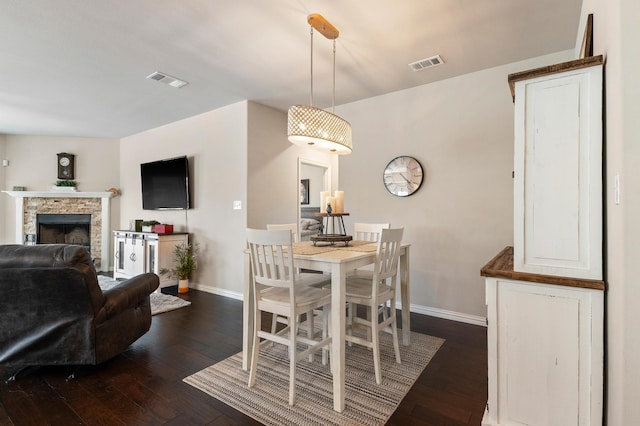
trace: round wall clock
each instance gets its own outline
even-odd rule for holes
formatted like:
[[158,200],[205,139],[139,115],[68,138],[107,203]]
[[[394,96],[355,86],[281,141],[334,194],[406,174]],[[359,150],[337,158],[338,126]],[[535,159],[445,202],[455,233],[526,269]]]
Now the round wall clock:
[[66,153],[57,153],[58,159],[57,165],[58,169],[58,179],[74,179],[74,155]]
[[410,156],[398,156],[388,163],[384,170],[383,177],[383,182],[387,190],[393,195],[401,197],[409,196],[415,193],[420,187],[424,179],[423,169],[420,163],[414,158]]

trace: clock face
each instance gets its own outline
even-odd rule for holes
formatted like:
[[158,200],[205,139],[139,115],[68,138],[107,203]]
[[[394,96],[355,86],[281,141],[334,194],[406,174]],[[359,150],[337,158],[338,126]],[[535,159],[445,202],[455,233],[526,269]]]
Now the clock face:
[[402,197],[411,195],[417,191],[423,182],[423,169],[421,165],[415,158],[408,156],[399,156],[390,161],[384,169],[383,180],[385,187],[391,194]]
[[70,163],[70,159],[67,157],[61,157],[59,160],[59,164],[64,167],[68,166]]

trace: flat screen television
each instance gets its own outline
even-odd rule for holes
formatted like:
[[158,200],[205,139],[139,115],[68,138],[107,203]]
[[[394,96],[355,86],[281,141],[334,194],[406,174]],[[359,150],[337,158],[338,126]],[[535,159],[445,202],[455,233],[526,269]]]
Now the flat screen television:
[[171,209],[182,210],[190,208],[189,185],[189,168],[187,156],[173,158],[141,164],[142,202],[144,210],[167,210]]

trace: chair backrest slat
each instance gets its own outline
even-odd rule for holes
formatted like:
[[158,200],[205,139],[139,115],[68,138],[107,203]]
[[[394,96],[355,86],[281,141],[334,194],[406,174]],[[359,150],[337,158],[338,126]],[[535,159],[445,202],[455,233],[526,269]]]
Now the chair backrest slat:
[[383,229],[390,229],[390,223],[354,223],[354,239],[356,240],[377,242],[380,238]]
[[396,277],[397,273],[398,263],[404,227],[392,229],[383,229],[381,233],[380,240],[378,241],[377,254],[373,280],[376,287],[382,281],[391,278],[390,286],[395,288]]
[[297,224],[295,223],[287,223],[285,224],[267,224],[267,230],[290,230],[292,234],[293,238],[293,242],[298,242],[298,231]]

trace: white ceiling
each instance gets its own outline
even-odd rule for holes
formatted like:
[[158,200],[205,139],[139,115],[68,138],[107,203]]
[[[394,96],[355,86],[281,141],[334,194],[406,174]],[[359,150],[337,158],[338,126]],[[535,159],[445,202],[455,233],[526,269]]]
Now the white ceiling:
[[[306,16],[318,12],[341,31],[337,41],[336,104],[342,104],[545,54],[574,48],[582,0],[173,0],[0,0],[0,133],[119,138],[246,99],[285,110],[292,104],[309,104],[310,85],[310,37]],[[332,64],[332,43],[317,32],[314,38],[314,106],[326,108],[331,106]],[[144,78],[157,70],[190,82],[186,87],[178,89]],[[407,64],[440,53],[446,64],[415,73]]]

